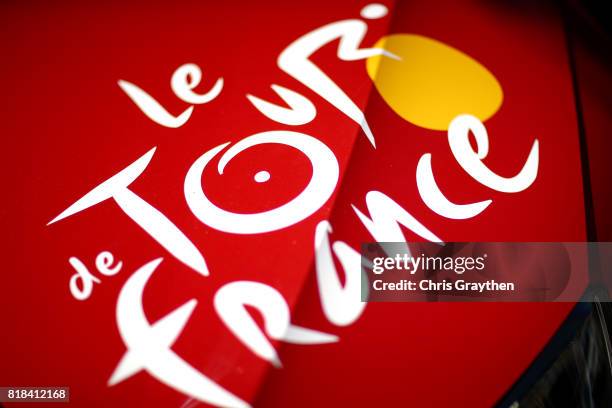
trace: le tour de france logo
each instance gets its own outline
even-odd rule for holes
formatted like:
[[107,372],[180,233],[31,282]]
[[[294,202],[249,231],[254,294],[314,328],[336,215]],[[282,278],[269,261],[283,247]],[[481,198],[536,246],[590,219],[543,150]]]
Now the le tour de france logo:
[[[270,121],[270,130],[205,148],[186,173],[183,186],[184,199],[193,216],[207,227],[229,234],[257,235],[291,227],[312,215],[327,202],[338,186],[340,169],[335,153],[315,136],[300,132],[300,127],[317,119],[317,104],[327,103],[342,113],[346,120],[355,122],[371,146],[371,154],[376,154],[376,129],[371,128],[364,113],[342,87],[310,58],[319,50],[336,45],[338,63],[363,60],[364,64],[353,64],[354,70],[363,69],[388,106],[401,118],[418,127],[446,133],[450,150],[460,167],[478,183],[498,192],[517,193],[527,189],[538,176],[539,140],[534,139],[531,149],[518,159],[523,168],[513,177],[502,177],[482,163],[489,151],[489,138],[484,122],[495,114],[503,103],[503,90],[497,78],[483,65],[465,53],[438,40],[413,33],[390,34],[381,38],[370,48],[361,44],[370,24],[380,24],[390,13],[384,4],[365,5],[357,17],[329,23],[304,34],[279,51],[277,62],[279,79],[285,82],[298,81],[311,93],[307,97],[286,86],[269,84],[283,103],[274,103],[245,92],[245,101]],[[192,399],[218,406],[249,407],[248,403],[191,365],[171,349],[197,306],[197,299],[190,299],[154,323],[147,320],[142,300],[147,283],[163,260],[160,253],[130,275],[120,291],[116,305],[116,323],[126,350],[107,382],[113,386],[142,371]],[[288,146],[305,155],[313,167],[309,182],[296,197],[278,207],[257,213],[235,213],[219,207],[207,197],[202,181],[203,170],[215,160],[219,177],[232,159],[252,146],[278,144]],[[271,340],[307,345],[339,342],[339,336],[292,324],[288,303],[278,290],[264,283],[242,280],[225,283],[216,293],[212,302],[214,309],[227,328],[252,353],[278,367],[283,366]],[[146,153],[83,195],[48,223],[53,224],[110,200],[160,246],[164,254],[174,257],[191,271],[205,278],[215,271],[208,269],[206,248],[198,248],[182,230],[150,201],[132,191],[129,187],[147,168],[158,152],[151,146]],[[359,253],[343,241],[330,239],[332,224],[323,219],[315,228],[313,240],[316,277],[323,313],[329,322],[338,327],[354,324],[366,308],[360,297],[362,267]],[[176,98],[184,102],[184,110],[177,115],[170,112],[138,83],[138,78],[118,79],[118,92],[122,92],[155,124],[169,128],[180,128],[208,102],[222,103],[224,80],[219,77],[205,94],[194,91],[203,78],[201,68],[192,62],[177,67],[169,81]],[[442,239],[386,194],[373,190],[366,194],[366,213],[352,205],[352,210],[374,239],[380,242],[406,242],[400,225],[428,241],[442,243]],[[432,169],[430,153],[423,152],[414,173],[420,198],[435,213],[444,218],[457,220],[473,218],[487,209],[492,200],[458,203],[449,200],[436,182]],[[120,272],[124,264],[109,251],[101,251],[95,261],[96,271],[91,272],[77,256],[69,256],[69,263],[74,270],[67,289],[80,302],[89,299],[96,284]],[[264,318],[263,330],[253,320],[244,305],[256,308]],[[254,182],[265,183],[272,177],[268,171],[262,169],[253,176]],[[333,257],[339,260],[345,279],[340,282]],[[274,130],[277,124],[292,126],[295,130]],[[475,137],[476,149],[471,147],[469,133]]]

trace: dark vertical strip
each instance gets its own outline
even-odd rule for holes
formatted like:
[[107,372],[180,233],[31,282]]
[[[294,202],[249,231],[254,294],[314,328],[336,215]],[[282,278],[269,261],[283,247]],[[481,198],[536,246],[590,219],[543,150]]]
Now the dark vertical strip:
[[[504,396],[497,402],[496,407],[503,408],[515,406],[543,376],[546,371],[560,355],[562,350],[575,337],[583,323],[592,313],[592,303],[586,302],[581,302],[576,304],[571,313],[530,366]],[[586,134],[576,66],[575,50],[570,8],[566,0],[559,1],[562,21],[568,55],[568,62],[572,84],[577,121],[580,151],[581,167],[584,195],[585,219],[586,226],[587,241],[597,241],[597,235],[590,172]],[[592,259],[598,259],[597,255],[592,253],[592,248],[598,245],[589,245],[589,257],[591,282],[599,280],[593,276],[593,271],[599,272],[599,268],[593,266]]]
[[587,137],[584,122],[583,107],[581,100],[577,66],[575,42],[578,34],[574,29],[578,22],[572,18],[573,14],[568,0],[562,0],[561,5],[562,19],[565,33],[570,71],[572,80],[580,145],[581,168],[583,181],[585,216],[588,242],[594,242],[588,245],[588,255],[590,284],[585,294],[585,300],[591,299],[595,296],[603,300],[609,300],[610,296],[604,282],[599,250],[596,219],[594,205],[594,198],[591,180]]
[[573,89],[578,128],[580,147],[581,167],[583,183],[585,215],[587,234],[587,240],[592,242],[597,240],[596,222],[593,201],[593,196],[591,183],[587,141],[579,85],[576,64],[576,60],[574,40],[571,19],[571,13],[567,1],[561,1],[562,18],[568,53],[568,57]]

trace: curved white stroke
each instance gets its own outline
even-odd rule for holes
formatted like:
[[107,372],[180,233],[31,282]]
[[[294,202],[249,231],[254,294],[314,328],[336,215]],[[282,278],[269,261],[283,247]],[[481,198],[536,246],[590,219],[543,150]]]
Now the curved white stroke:
[[483,211],[491,204],[492,200],[488,200],[467,204],[456,204],[447,199],[438,186],[433,175],[431,163],[431,154],[428,153],[421,156],[417,166],[416,177],[417,187],[420,195],[424,202],[431,210],[440,215],[450,219],[466,219],[474,217]]
[[400,226],[402,225],[421,237],[431,242],[441,243],[444,242],[432,232],[412,215],[392,199],[383,193],[378,191],[369,191],[366,195],[366,203],[370,218],[360,211],[356,206],[352,205],[352,207],[362,223],[377,242],[405,242],[406,240]]
[[174,116],[167,111],[161,104],[145,91],[133,83],[123,80],[119,80],[118,85],[139,108],[144,114],[157,124],[170,128],[177,128],[182,126],[190,117],[193,111],[193,106],[189,107],[178,116]]
[[357,19],[348,19],[327,24],[300,37],[284,49],[279,56],[277,62],[280,69],[306,86],[360,126],[373,147],[376,147],[374,136],[363,112],[343,90],[310,59],[315,52],[334,41],[339,40],[337,55],[340,60],[347,61],[352,61],[364,59],[378,55],[383,55],[396,59],[400,58],[385,50],[376,48],[359,48],[368,28],[365,22]]
[[340,281],[333,258],[329,235],[333,231],[329,221],[321,221],[317,226],[315,232],[315,263],[318,289],[323,311],[328,321],[337,326],[347,326],[353,323],[361,316],[367,303],[361,301],[361,279],[363,272],[360,254],[342,241],[333,242],[333,251],[338,258],[343,269],[345,278],[344,286]]
[[265,333],[272,339],[299,344],[321,344],[339,341],[336,336],[290,324],[290,313],[288,304],[280,293],[270,286],[255,281],[236,281],[227,284],[220,288],[215,295],[214,306],[220,318],[232,333],[248,348],[256,355],[278,367],[282,365],[275,348],[260,329],[244,306],[248,305],[257,308],[263,317]]
[[204,169],[215,156],[230,143],[225,143],[214,148],[205,153],[193,163],[186,176],[184,184],[184,192],[187,203],[194,215],[203,223],[215,229],[226,232],[240,234],[254,234],[278,230],[296,224],[316,212],[331,196],[337,184],[339,176],[339,167],[336,157],[328,147],[317,139],[305,134],[291,131],[269,131],[252,135],[240,141],[230,148],[221,156],[217,168],[220,176],[229,161],[244,150],[257,145],[269,143],[282,144],[295,148],[307,156],[311,163],[313,171],[310,181],[301,193],[290,201],[274,209],[258,213],[246,214],[229,212],[214,205],[204,193],[201,180]]
[[[452,152],[456,160],[470,176],[482,184],[497,191],[509,193],[514,193],[522,191],[529,187],[535,180],[538,172],[539,158],[539,143],[537,138],[534,142],[525,164],[519,173],[513,177],[506,178],[498,175],[489,169],[482,161],[488,155],[489,143],[487,130],[481,121],[472,115],[462,114],[453,119],[448,130],[448,141]],[[477,146],[477,152],[473,151],[469,141],[469,131],[474,135]]]
[[192,90],[200,84],[202,77],[202,72],[198,65],[190,63],[187,63],[176,69],[171,78],[171,87],[173,91],[179,98],[188,103],[195,104],[204,104],[209,102],[216,98],[219,95],[223,88],[224,82],[223,78],[218,78],[215,83],[207,93],[199,94],[194,92]]
[[310,122],[316,117],[316,109],[313,103],[308,99],[302,95],[292,90],[283,87],[274,83],[271,87],[290,108],[284,107],[264,100],[258,97],[248,94],[246,96],[249,101],[263,114],[270,119],[283,124],[294,126],[302,125]]
[[224,407],[246,408],[251,406],[195,369],[174,352],[171,348],[183,329],[197,304],[193,298],[151,325],[145,315],[142,302],[144,289],[148,281],[163,259],[159,258],[145,264],[130,276],[121,290],[117,301],[116,318],[119,332],[127,350],[108,381],[109,386],[115,385],[142,370],[146,371],[160,382],[176,390],[202,402]]

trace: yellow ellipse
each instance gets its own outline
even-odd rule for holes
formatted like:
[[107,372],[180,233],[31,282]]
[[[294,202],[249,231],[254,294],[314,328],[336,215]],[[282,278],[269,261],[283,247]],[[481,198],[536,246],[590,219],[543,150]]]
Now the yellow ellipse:
[[393,34],[382,38],[376,43],[375,48],[383,48],[401,58],[401,61],[387,56],[376,56],[368,58],[366,62],[367,72],[385,101],[397,114],[407,121],[421,127],[436,130],[447,130],[451,121],[459,114],[471,114],[484,121],[491,117],[501,106],[503,99],[503,91],[495,76],[479,62],[466,54],[441,42],[424,36],[412,34]]

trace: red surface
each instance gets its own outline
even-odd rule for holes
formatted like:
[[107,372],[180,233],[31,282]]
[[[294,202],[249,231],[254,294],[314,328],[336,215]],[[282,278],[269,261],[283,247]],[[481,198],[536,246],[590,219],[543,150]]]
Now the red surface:
[[[505,100],[499,112],[486,122],[492,145],[485,163],[504,176],[518,171],[535,137],[541,141],[539,177],[527,191],[512,195],[492,192],[469,178],[453,160],[444,133],[417,128],[395,116],[372,87],[362,61],[338,62],[332,46],[322,50],[315,60],[363,107],[378,140],[374,151],[354,123],[275,67],[277,54],[295,38],[326,23],[358,15],[361,4],[316,1],[305,4],[206,3],[193,1],[167,5],[160,2],[45,5],[41,3],[5,3],[0,14],[2,37],[2,129],[4,141],[3,269],[0,304],[3,314],[0,341],[0,385],[69,385],[74,406],[181,405],[187,398],[142,372],[110,389],[105,384],[125,350],[115,324],[116,295],[132,271],[160,255],[166,258],[145,291],[144,305],[149,321],[155,321],[190,298],[198,299],[198,307],[173,349],[192,365],[235,394],[260,406],[335,406],[351,401],[357,405],[472,406],[490,406],[506,391],[537,354],[568,313],[572,304],[369,304],[361,319],[347,329],[329,325],[321,312],[312,269],[314,227],[328,217],[334,228],[333,236],[354,246],[371,239],[350,207],[351,203],[365,212],[365,193],[374,189],[388,194],[444,240],[579,241],[585,238],[584,215],[576,119],[565,45],[559,17],[554,9],[531,10],[526,14],[484,2],[405,2],[392,11],[390,33],[411,32],[436,38],[471,55],[493,72],[504,89]],[[272,99],[271,82],[286,86],[308,96],[318,107],[317,119],[299,129],[325,142],[337,156],[343,177],[334,197],[319,211],[296,226],[265,234],[240,236],[216,231],[200,223],[187,208],[182,191],[185,172],[200,154],[219,144],[266,130],[287,129],[263,117],[245,99],[246,92]],[[245,279],[264,282],[278,289],[294,307],[293,322],[339,335],[340,343],[320,346],[282,345],[283,369],[275,369],[252,354],[224,327],[212,308],[213,293],[226,282]],[[133,190],[170,217],[202,251],[212,275],[205,279],[175,260],[109,201],[48,227],[46,223],[86,192],[155,146],[157,151],[150,165],[133,185]],[[249,212],[273,207],[295,195],[310,176],[309,163],[288,148],[257,147],[235,159],[224,176],[204,175],[211,197],[223,208]],[[115,84],[119,78],[134,81],[176,114],[187,107],[170,92],[171,72],[188,61],[202,66],[205,90],[220,75],[226,84],[220,98],[196,109],[185,127],[165,129],[147,119]],[[495,200],[484,213],[469,221],[450,221],[435,215],[420,201],[414,179],[417,160],[425,152],[430,152],[437,181],[451,200],[462,201]],[[78,302],[69,294],[68,281],[73,272],[66,260],[75,255],[92,268],[96,253],[110,249],[125,265],[118,276],[103,278],[88,301]],[[387,31],[389,19],[370,22],[364,45],[371,45]],[[253,185],[251,175],[265,167],[273,176],[269,183]],[[405,230],[408,241],[417,238]]]

